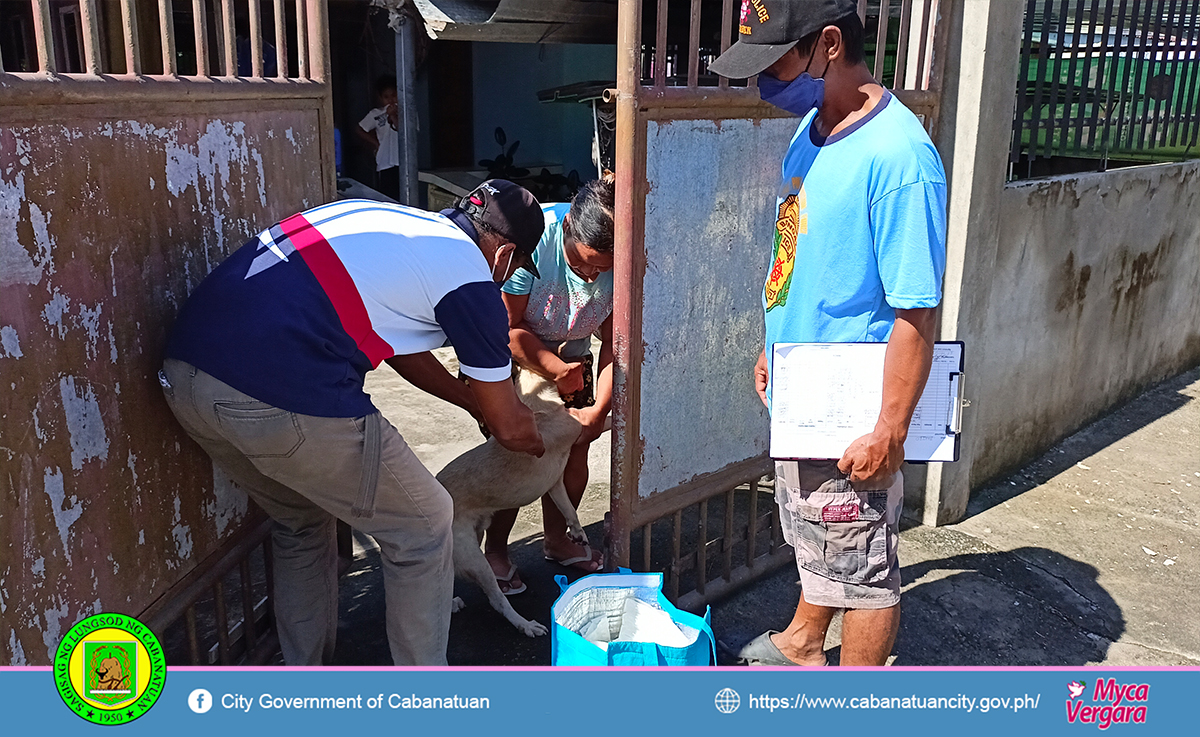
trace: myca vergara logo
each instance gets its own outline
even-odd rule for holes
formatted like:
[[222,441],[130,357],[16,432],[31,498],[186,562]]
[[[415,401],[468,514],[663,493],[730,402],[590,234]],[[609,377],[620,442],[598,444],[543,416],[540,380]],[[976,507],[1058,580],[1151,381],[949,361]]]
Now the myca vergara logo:
[[1066,703],[1068,723],[1093,724],[1103,731],[1115,724],[1145,724],[1147,717],[1149,684],[1118,684],[1114,678],[1096,680],[1091,699],[1092,704],[1086,704],[1084,700],[1086,681],[1074,681],[1068,685],[1069,697]]
[[131,722],[146,713],[160,697],[165,682],[166,666],[162,647],[151,630],[134,618],[119,614],[99,614],[84,619],[70,629],[60,644],[55,656],[53,670],[56,688],[68,707],[83,719],[100,725],[115,725]]

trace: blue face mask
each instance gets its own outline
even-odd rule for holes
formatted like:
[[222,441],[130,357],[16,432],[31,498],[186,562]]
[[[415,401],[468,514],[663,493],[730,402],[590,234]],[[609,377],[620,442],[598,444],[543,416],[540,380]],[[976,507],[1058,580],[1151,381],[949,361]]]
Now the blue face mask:
[[[824,101],[824,72],[820,78],[813,78],[808,72],[808,64],[804,71],[791,82],[784,82],[764,72],[758,76],[758,88],[762,100],[801,118],[814,108],[820,108]],[[812,64],[812,55],[808,63]],[[814,45],[813,55],[816,49]]]

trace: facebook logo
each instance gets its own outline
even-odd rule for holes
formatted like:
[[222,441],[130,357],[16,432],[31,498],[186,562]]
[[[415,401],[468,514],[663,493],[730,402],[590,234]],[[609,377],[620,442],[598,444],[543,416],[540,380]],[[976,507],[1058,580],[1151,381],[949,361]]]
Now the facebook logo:
[[188,698],[188,704],[192,711],[198,714],[203,714],[210,710],[213,704],[213,699],[211,693],[204,689],[197,689],[192,691]]

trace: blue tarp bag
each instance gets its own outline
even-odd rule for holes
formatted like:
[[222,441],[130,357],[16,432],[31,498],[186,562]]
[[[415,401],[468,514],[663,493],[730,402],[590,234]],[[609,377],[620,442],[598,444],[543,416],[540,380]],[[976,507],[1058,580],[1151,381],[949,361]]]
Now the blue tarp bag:
[[[663,573],[635,573],[620,568],[616,573],[594,574],[583,577],[568,585],[566,576],[555,576],[562,592],[552,607],[552,666],[708,666],[716,663],[715,640],[710,623],[712,609],[707,607],[703,618],[677,608],[662,593]],[[616,636],[621,627],[622,612],[630,605],[644,612],[650,611],[645,605],[667,614],[681,633],[677,638],[672,634],[673,645],[651,642],[617,640]],[[603,645],[585,638],[580,632],[590,627],[608,627],[610,622],[613,640]]]

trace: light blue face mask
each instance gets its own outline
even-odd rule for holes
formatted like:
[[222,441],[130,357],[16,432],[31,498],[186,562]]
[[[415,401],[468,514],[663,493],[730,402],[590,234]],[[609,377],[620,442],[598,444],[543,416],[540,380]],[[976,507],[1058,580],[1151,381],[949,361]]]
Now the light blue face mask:
[[814,108],[820,108],[824,101],[824,71],[820,78],[814,78],[807,72],[816,50],[816,45],[804,71],[791,82],[784,82],[764,72],[759,75],[757,83],[761,98],[765,101],[801,118]]

